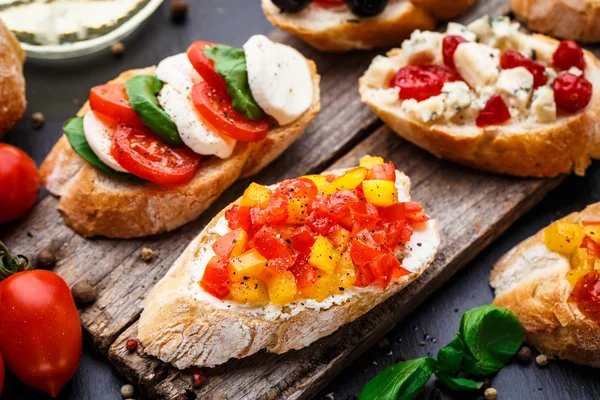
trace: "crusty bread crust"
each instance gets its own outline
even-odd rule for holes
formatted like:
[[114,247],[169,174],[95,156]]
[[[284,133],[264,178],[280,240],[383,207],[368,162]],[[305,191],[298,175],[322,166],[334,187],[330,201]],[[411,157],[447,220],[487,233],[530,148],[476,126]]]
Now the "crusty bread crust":
[[[400,136],[429,151],[436,156],[481,170],[524,177],[550,177],[573,171],[582,176],[591,162],[590,158],[600,158],[600,136],[598,132],[600,113],[600,61],[592,54],[586,51],[587,77],[595,88],[590,104],[582,111],[575,114],[560,114],[555,122],[547,124],[537,124],[525,127],[517,123],[479,128],[474,125],[466,127],[434,123],[424,123],[401,111],[399,103],[391,107],[378,101],[377,90],[385,88],[374,85],[373,72],[370,67],[359,80],[359,89],[362,101],[369,105],[378,116],[394,131]],[[386,55],[391,58],[403,60],[402,49],[393,49]],[[557,45],[557,40],[541,35],[533,35],[534,39]]]
[[517,17],[527,23],[529,29],[564,39],[570,39],[588,43],[600,41],[600,3],[596,0],[512,0],[511,5]]
[[[342,326],[356,319],[377,305],[397,293],[422,274],[433,261],[436,249],[432,249],[432,256],[421,265],[420,271],[395,282],[384,291],[361,292],[340,304],[336,304],[325,310],[305,309],[287,319],[269,320],[261,317],[238,313],[230,309],[216,309],[209,304],[194,300],[194,289],[199,290],[192,272],[194,257],[212,244],[217,237],[211,230],[231,205],[215,217],[185,251],[164,278],[159,282],[146,299],[138,327],[138,338],[144,347],[144,352],[182,369],[193,366],[212,367],[224,363],[229,359],[246,357],[263,349],[278,354],[294,349],[304,348],[313,342],[334,332]],[[399,175],[408,196],[411,181],[403,174]]]
[[[278,156],[293,142],[299,138],[308,125],[320,110],[319,78],[314,62],[307,60],[312,74],[314,97],[312,105],[299,119],[288,125],[271,129],[263,141],[249,144],[238,142],[231,157],[223,160],[216,157],[204,158],[193,180],[183,186],[167,187],[145,182],[122,180],[109,177],[86,162],[74,152],[64,135],[56,144],[40,168],[43,185],[54,195],[61,197],[58,208],[63,213],[66,223],[77,232],[87,237],[100,235],[112,238],[130,238],[144,236],[172,230],[195,219],[213,203],[219,195],[241,176],[253,175]],[[149,68],[126,71],[111,83],[123,83],[136,74],[154,74],[154,66]],[[83,116],[89,109],[87,102],[76,115]]]
[[10,130],[22,117],[26,110],[25,87],[25,80],[23,74],[23,65],[25,58],[25,54],[13,33],[6,26],[0,19],[0,138]]
[[448,20],[456,17],[463,13],[474,4],[478,0],[454,0],[450,1],[430,0],[410,0],[413,4],[424,9],[437,19],[440,20]]
[[[490,276],[490,283],[496,292],[494,304],[508,308],[514,312],[524,327],[527,341],[549,356],[554,356],[577,363],[600,368],[600,326],[580,312],[576,304],[567,301],[573,289],[565,277],[570,268],[568,258],[559,254],[551,252],[544,247],[543,230],[519,244],[497,262]],[[600,203],[594,203],[581,212],[572,213],[560,220],[574,223],[584,220],[600,221]]]
[[[262,8],[268,20],[274,25],[300,38],[321,51],[332,52],[343,52],[351,50],[364,50],[379,47],[387,47],[399,44],[416,29],[429,30],[435,28],[436,20],[423,9],[414,5],[409,1],[402,1],[403,5],[397,8],[397,12],[391,13],[384,13],[376,17],[359,19],[351,14],[345,19],[333,25],[321,26],[311,19],[311,8],[296,14],[281,13],[271,0],[262,0]],[[401,1],[394,0],[397,4]]]

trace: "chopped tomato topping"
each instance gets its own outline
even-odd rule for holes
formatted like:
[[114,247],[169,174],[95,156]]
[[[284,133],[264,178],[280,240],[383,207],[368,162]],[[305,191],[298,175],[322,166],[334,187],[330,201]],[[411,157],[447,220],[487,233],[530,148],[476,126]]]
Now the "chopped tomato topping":
[[241,228],[247,231],[249,231],[252,225],[250,214],[250,207],[245,206],[233,205],[230,209],[225,212],[225,217],[228,222],[229,228],[233,230],[236,229]]
[[396,181],[396,175],[395,171],[396,171],[394,164],[390,162],[386,164],[377,164],[372,167],[371,168],[367,176],[366,180],[386,180],[394,182]]
[[443,40],[442,45],[443,60],[445,65],[455,71],[454,54],[459,44],[469,42],[461,36],[455,35],[446,35]]
[[309,286],[314,283],[314,281],[317,276],[317,270],[313,267],[307,263],[305,258],[299,257],[295,264],[290,268],[290,272],[294,275],[298,288],[302,289]]
[[422,101],[434,96],[441,94],[442,88],[445,82],[451,82],[460,80],[459,76],[447,67],[434,65],[410,65],[399,69],[391,80],[390,86],[400,88],[399,96],[401,100],[414,99],[418,101]]
[[315,183],[309,179],[303,178],[299,178],[295,179],[291,179],[283,181],[277,188],[277,192],[285,196],[289,199],[296,198],[303,198],[312,200],[316,197],[318,193],[318,189]]
[[312,246],[316,240],[316,236],[314,231],[307,226],[306,225],[295,227],[290,237],[291,245],[292,243],[293,248],[301,254],[305,255],[309,254]]
[[583,239],[582,243],[581,243],[580,247],[588,250],[588,254],[591,256],[596,259],[600,259],[600,245],[596,243],[593,239],[586,235]]
[[479,127],[485,127],[495,125],[500,125],[510,120],[511,116],[510,112],[504,101],[500,95],[493,95],[488,101],[476,120],[476,125]]
[[424,222],[430,219],[425,212],[423,207],[414,201],[410,201],[405,204],[406,210],[406,220],[411,223],[417,223]]
[[504,69],[511,69],[519,67],[524,67],[534,76],[534,88],[542,86],[546,84],[548,79],[546,75],[546,71],[543,65],[528,58],[519,52],[514,50],[509,50],[502,54],[500,60],[501,67]]
[[584,53],[580,46],[575,41],[569,40],[561,42],[553,54],[553,66],[560,70],[567,70],[574,66],[584,72],[586,66]]
[[371,237],[363,236],[362,240],[355,237],[351,242],[350,247],[350,254],[354,263],[359,266],[368,264],[371,261],[384,253],[380,248],[380,245]]
[[379,285],[385,290],[389,284],[391,280],[395,270],[399,270],[401,267],[401,265],[394,254],[389,251],[373,260],[368,264],[371,269],[375,278],[375,282]]
[[557,106],[562,109],[569,112],[576,112],[586,107],[591,100],[593,89],[591,83],[581,76],[577,76],[570,73],[561,73],[555,80],[553,84],[555,99]]
[[368,265],[369,264],[359,265],[358,264],[356,274],[357,272],[357,278],[355,282],[355,286],[360,287],[366,287],[375,281],[375,276]]
[[207,292],[216,297],[222,299],[229,295],[229,290],[226,285],[228,280],[227,263],[216,256],[210,259],[206,267],[202,278],[199,283],[202,288]]
[[600,323],[600,284],[598,271],[594,270],[581,277],[576,283],[569,300],[577,303],[578,307],[583,313],[599,323]]
[[245,230],[241,228],[239,228],[228,233],[221,237],[213,243],[212,247],[218,258],[225,259],[231,257],[235,257],[241,254],[246,245],[247,238],[247,234]]
[[253,247],[264,257],[268,260],[268,267],[278,272],[283,272],[289,269],[295,262],[298,256],[298,252],[292,248],[290,244],[286,243],[274,229],[265,225],[256,233],[252,241],[253,243]]

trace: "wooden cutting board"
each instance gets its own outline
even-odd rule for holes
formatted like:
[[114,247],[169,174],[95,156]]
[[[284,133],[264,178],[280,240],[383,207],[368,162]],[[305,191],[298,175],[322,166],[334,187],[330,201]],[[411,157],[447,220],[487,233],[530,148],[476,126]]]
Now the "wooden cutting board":
[[[315,61],[322,76],[322,111],[303,137],[270,166],[252,179],[267,185],[288,178],[332,168],[355,165],[363,154],[380,155],[390,160],[411,177],[413,195],[439,223],[442,242],[436,261],[423,276],[400,293],[353,323],[305,349],[280,355],[260,353],[246,359],[232,361],[218,368],[201,371],[210,378],[197,390],[192,386],[191,371],[179,371],[153,358],[128,353],[124,348],[125,340],[136,337],[137,322],[145,297],[192,239],[220,209],[241,195],[250,180],[240,181],[229,189],[197,220],[173,232],[135,240],[84,239],[67,228],[56,208],[57,199],[46,197],[23,222],[0,233],[0,239],[17,252],[34,257],[41,249],[52,249],[60,259],[55,269],[70,285],[85,279],[98,287],[98,298],[94,303],[80,310],[81,321],[86,335],[98,351],[108,356],[112,364],[150,397],[176,399],[183,395],[187,398],[211,399],[306,399],[315,395],[339,371],[371,346],[428,296],[558,184],[562,178],[547,180],[508,178],[481,173],[440,160],[399,138],[382,124],[359,99],[357,81],[378,51],[331,55],[321,54],[283,32],[273,32],[272,39],[294,46]],[[501,0],[480,0],[477,6],[457,20],[465,23],[485,14],[500,14],[508,12],[506,2]],[[146,247],[153,249],[157,254],[148,264],[140,258],[141,249]]]

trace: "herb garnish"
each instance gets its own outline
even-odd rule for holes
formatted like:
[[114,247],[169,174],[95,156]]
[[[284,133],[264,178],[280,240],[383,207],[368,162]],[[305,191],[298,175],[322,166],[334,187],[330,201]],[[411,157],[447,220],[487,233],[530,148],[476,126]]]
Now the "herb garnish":
[[360,394],[359,400],[412,400],[417,396],[434,373],[450,390],[469,390],[480,389],[484,383],[468,378],[463,375],[479,376],[488,375],[501,369],[519,349],[523,340],[523,329],[514,314],[508,309],[491,305],[486,305],[469,311],[463,315],[457,337],[447,345],[439,350],[437,360],[431,357],[424,357],[400,363],[386,369],[365,385]]

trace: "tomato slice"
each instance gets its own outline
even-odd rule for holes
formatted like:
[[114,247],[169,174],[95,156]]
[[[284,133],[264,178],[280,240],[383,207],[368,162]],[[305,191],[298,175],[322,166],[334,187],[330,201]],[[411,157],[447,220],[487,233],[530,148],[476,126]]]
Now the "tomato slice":
[[205,81],[212,87],[220,91],[225,91],[226,93],[227,88],[225,80],[214,68],[214,62],[207,57],[204,52],[204,48],[216,46],[217,44],[209,42],[200,41],[196,41],[187,49],[187,55],[191,63],[202,78]]
[[140,127],[144,127],[144,124],[131,106],[126,91],[125,86],[121,84],[106,84],[93,87],[90,91],[90,95],[89,100],[91,109],[95,112],[129,126]]
[[199,166],[201,156],[186,148],[172,148],[162,142],[152,133],[147,129],[135,128],[119,124],[111,148],[111,154],[123,168],[137,176],[155,183],[169,186],[187,183],[193,178]]
[[226,91],[211,86],[206,82],[201,82],[192,87],[192,101],[202,117],[210,124],[216,128],[219,132],[239,141],[248,142],[255,142],[264,139],[268,131],[269,127],[267,118],[255,121],[248,118],[233,108],[232,99]]

